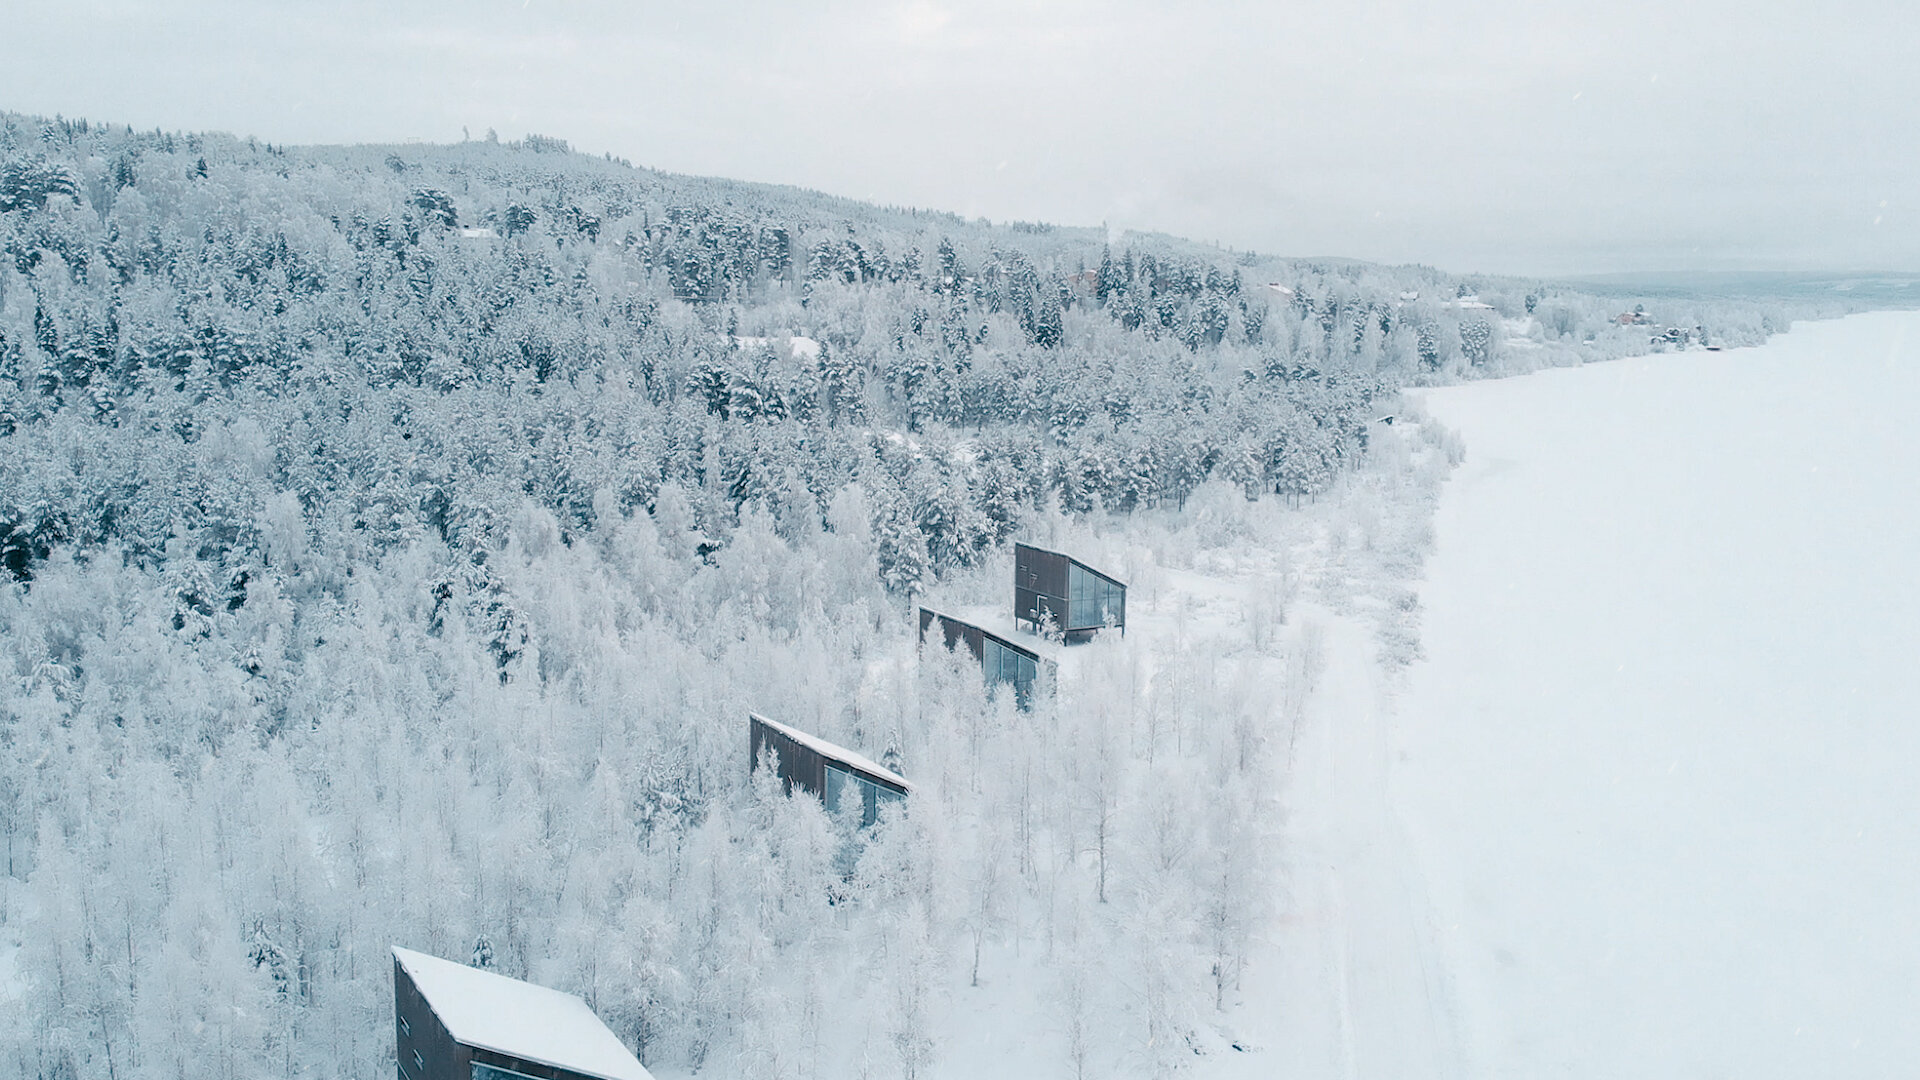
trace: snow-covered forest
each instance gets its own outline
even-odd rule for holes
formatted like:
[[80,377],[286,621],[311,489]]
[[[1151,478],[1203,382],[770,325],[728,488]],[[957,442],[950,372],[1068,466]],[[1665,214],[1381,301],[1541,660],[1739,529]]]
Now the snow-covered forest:
[[[789,189],[671,176],[570,152],[560,140],[301,149],[10,115],[0,118],[0,551],[0,1074],[43,1078],[387,1075],[392,1059],[388,945],[399,943],[579,992],[656,1071],[779,1077],[919,1074],[937,1059],[942,989],[980,981],[1009,956],[1050,980],[1065,1076],[1091,1072],[1117,1046],[1164,1073],[1193,1053],[1277,897],[1268,810],[1284,764],[1276,728],[1307,667],[1274,631],[1303,568],[1278,568],[1233,641],[1187,630],[1090,645],[1031,713],[981,688],[977,667],[915,649],[912,598],[1003,604],[1013,538],[1036,535],[1093,553],[1153,601],[1156,580],[1284,515],[1364,549],[1392,656],[1418,650],[1393,585],[1416,572],[1427,502],[1451,449],[1431,424],[1378,425],[1401,387],[1646,351],[1647,326],[1620,324],[1617,303],[1546,283],[1456,277],[1425,268],[1278,260],[1174,240],[875,207]],[[889,762],[918,785],[908,809],[867,836],[747,773],[745,720],[754,708]],[[1658,319],[1737,345],[1785,328],[1788,313],[1753,305],[1667,302]]]

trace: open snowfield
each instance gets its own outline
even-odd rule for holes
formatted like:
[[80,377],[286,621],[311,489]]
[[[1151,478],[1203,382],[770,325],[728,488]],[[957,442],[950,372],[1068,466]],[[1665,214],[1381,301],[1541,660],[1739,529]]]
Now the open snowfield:
[[[1801,326],[1761,348],[1650,357],[1428,392],[1428,411],[1465,437],[1468,459],[1443,491],[1424,599],[1426,660],[1410,669],[1385,739],[1387,818],[1377,859],[1408,859],[1383,895],[1411,897],[1418,952],[1351,993],[1361,1075],[1513,1077],[1910,1077],[1920,1056],[1920,612],[1920,313],[1879,313]],[[1427,1007],[1411,1014],[1403,1000],[1416,973]]]

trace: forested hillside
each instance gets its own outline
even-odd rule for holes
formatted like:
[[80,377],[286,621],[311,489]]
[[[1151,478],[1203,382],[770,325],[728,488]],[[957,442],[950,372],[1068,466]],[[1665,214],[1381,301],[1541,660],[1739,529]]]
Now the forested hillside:
[[[984,694],[962,664],[915,663],[905,601],[923,590],[1004,579],[1007,541],[1038,526],[1101,545],[1099,522],[1223,498],[1308,501],[1359,467],[1399,386],[1645,350],[1646,328],[1614,323],[1612,303],[1548,285],[1242,255],[1169,239],[877,208],[799,191],[666,175],[572,153],[560,142],[312,149],[6,115],[0,127],[0,759],[1,930],[0,1073],[48,1078],[379,1075],[391,1069],[386,945],[402,943],[580,991],[654,1067],[766,1076],[818,1075],[856,1059],[912,1076],[936,1055],[933,993],[966,951],[1008,941],[1058,959],[1064,1023],[1088,1046],[1108,1028],[1168,1069],[1233,981],[1270,889],[1259,805],[1274,784],[1248,665],[1193,641],[1161,654],[1114,642],[1089,652],[1090,674],[1029,715]],[[744,719],[754,707],[896,763],[926,794],[864,846],[838,821],[746,779]],[[1735,344],[1784,326],[1778,313],[1727,305],[1659,314]],[[1385,467],[1444,471],[1444,456],[1403,447]],[[1088,973],[1124,954],[1114,992]],[[1090,1020],[1100,993],[1122,994],[1124,1007]]]
[[[1108,240],[1086,230],[964,222],[948,215],[883,210],[801,192],[668,176],[568,153],[560,142],[289,150],[215,136],[182,136],[7,116],[0,138],[0,434],[7,438],[5,560],[17,577],[59,543],[119,542],[144,563],[183,541],[226,582],[264,552],[256,507],[291,497],[327,555],[350,563],[425,528],[456,547],[482,549],[525,499],[548,508],[570,534],[588,522],[595,494],[608,491],[622,512],[654,505],[663,484],[682,487],[700,527],[722,538],[747,503],[815,516],[856,476],[873,504],[887,584],[901,591],[1004,540],[1022,508],[1054,497],[1068,510],[1176,503],[1211,474],[1256,491],[1312,492],[1360,447],[1375,397],[1404,382],[1645,349],[1645,329],[1615,327],[1601,302],[1540,286],[1478,282],[1478,303],[1454,303],[1477,286],[1419,268],[1307,264],[1243,257],[1150,236]],[[263,480],[195,467],[225,441],[202,437],[241,416],[270,433]],[[1750,340],[1770,329],[1758,312],[1733,311],[1708,330],[1718,339]],[[942,452],[909,453],[903,434]]]

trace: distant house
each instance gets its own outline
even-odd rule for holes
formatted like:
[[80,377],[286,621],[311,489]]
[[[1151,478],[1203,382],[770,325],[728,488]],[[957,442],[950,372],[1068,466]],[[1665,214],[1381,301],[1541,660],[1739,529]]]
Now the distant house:
[[399,1080],[652,1080],[648,1071],[579,997],[406,949],[394,947],[394,996]]
[[853,751],[756,714],[749,714],[750,769],[759,769],[764,755],[769,757],[788,794],[796,787],[820,798],[828,811],[837,813],[847,799],[859,798],[862,808],[862,826],[875,824],[882,806],[903,802],[913,788],[903,777]]
[[497,233],[491,227],[479,226],[463,227],[459,230],[462,237],[469,239],[492,239],[497,238]]
[[1036,688],[1053,679],[1055,664],[1032,649],[980,627],[923,607],[919,611],[920,637],[924,644],[931,628],[938,624],[945,648],[951,649],[963,641],[968,650],[981,664],[986,681],[1011,686],[1021,707],[1029,708]]
[[1015,543],[1015,625],[1025,622],[1039,633],[1050,620],[1068,643],[1084,642],[1109,624],[1124,631],[1126,584],[1093,569],[1067,555]]

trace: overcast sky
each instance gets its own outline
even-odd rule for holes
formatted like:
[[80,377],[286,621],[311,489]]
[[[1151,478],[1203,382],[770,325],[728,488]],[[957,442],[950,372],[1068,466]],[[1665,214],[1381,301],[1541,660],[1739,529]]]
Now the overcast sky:
[[840,194],[990,217],[1159,230],[1266,252],[1423,262],[1460,272],[1571,273],[1650,269],[1920,269],[1920,3],[1910,0],[1575,3],[1491,0],[1237,4],[869,2],[446,0],[437,3],[10,0],[0,22],[0,108],[184,130],[219,129],[280,143],[442,141],[540,132],[666,170],[795,184]]

